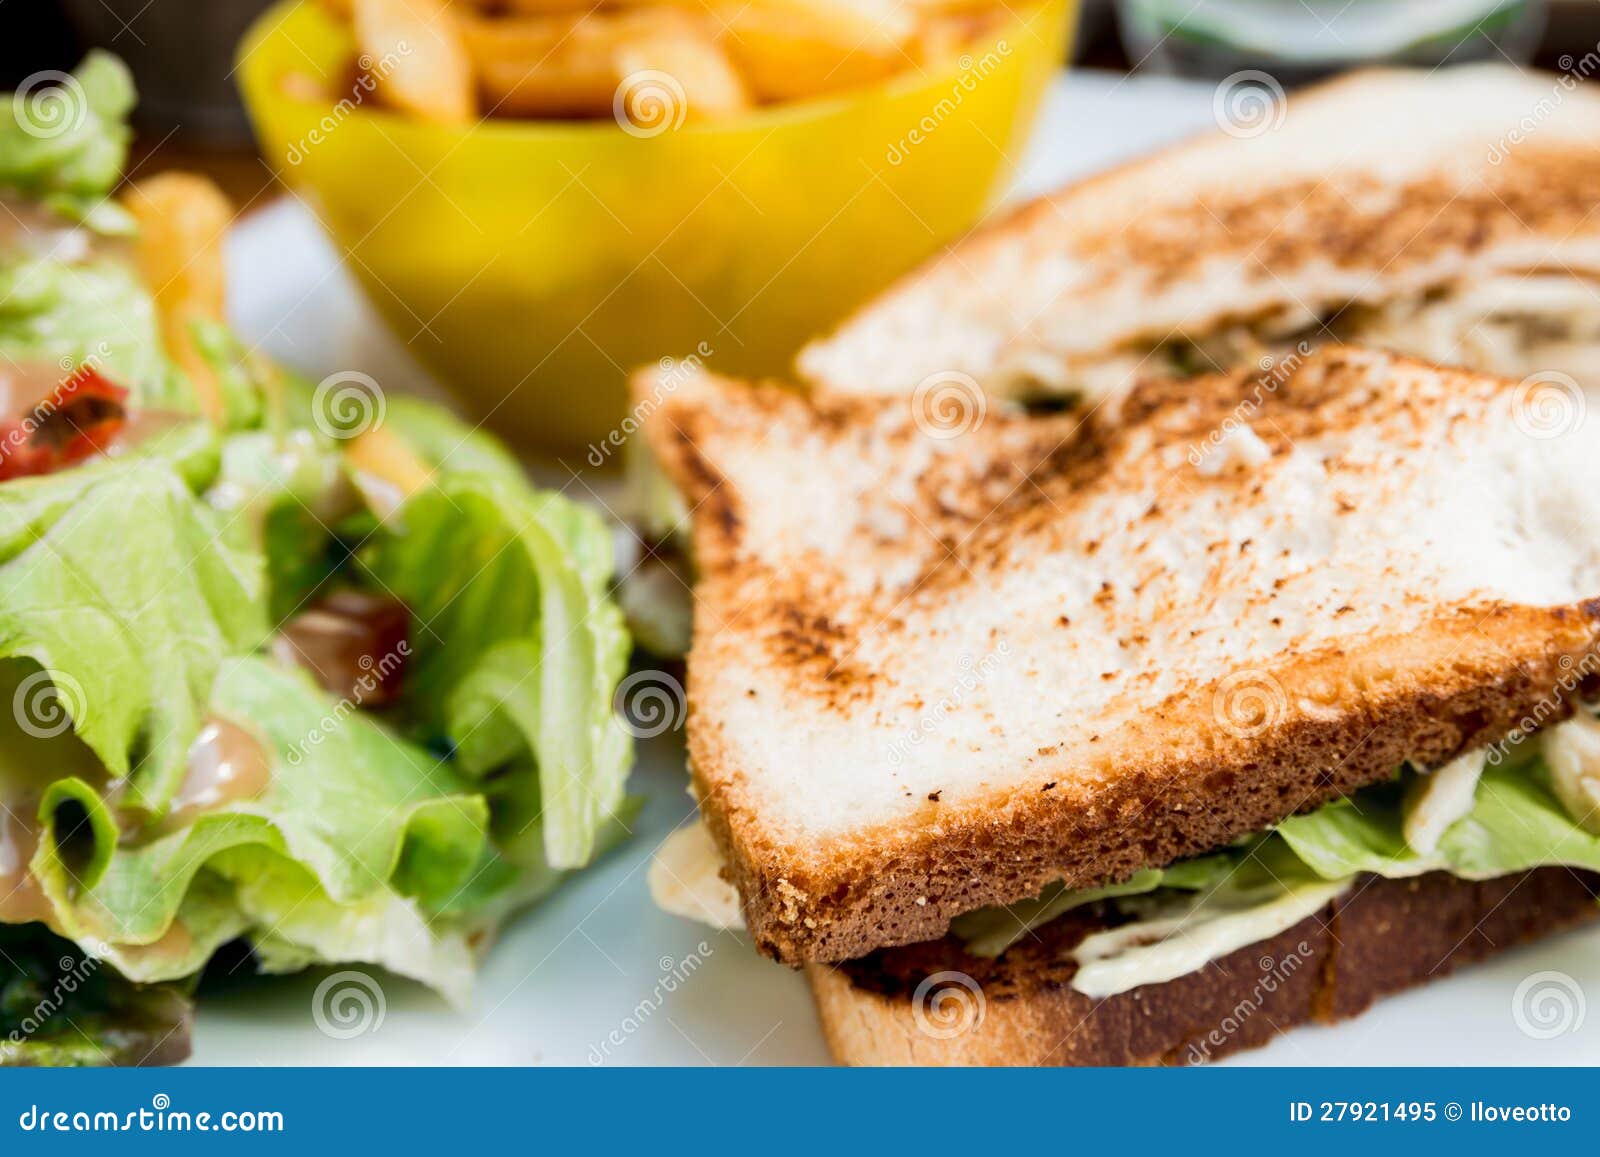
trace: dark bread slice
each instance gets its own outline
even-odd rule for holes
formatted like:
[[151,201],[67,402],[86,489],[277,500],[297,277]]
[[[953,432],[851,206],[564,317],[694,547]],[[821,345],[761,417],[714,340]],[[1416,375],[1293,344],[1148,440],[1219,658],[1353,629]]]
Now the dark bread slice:
[[809,965],[807,971],[834,1059],[850,1065],[1140,1065],[1197,1063],[1263,1044],[1295,1024],[1333,1022],[1360,1014],[1375,1001],[1506,949],[1599,916],[1600,875],[1548,868],[1477,883],[1438,873],[1402,880],[1364,877],[1348,895],[1275,937],[1240,949],[1187,976],[1096,1001],[1071,988],[1070,947],[1108,921],[1104,909],[1069,913],[995,960],[971,957],[952,939],[890,949],[839,966]]

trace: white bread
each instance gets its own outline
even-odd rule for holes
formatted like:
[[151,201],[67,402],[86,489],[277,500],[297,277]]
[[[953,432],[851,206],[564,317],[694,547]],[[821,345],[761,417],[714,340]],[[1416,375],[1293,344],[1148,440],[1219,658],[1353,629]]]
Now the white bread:
[[[974,233],[861,309],[835,333],[804,348],[797,363],[801,378],[831,392],[907,394],[931,374],[966,374],[995,394],[1105,392],[1107,381],[1163,372],[1150,347],[1264,317],[1327,341],[1321,323],[1352,302],[1376,306],[1438,290],[1542,271],[1588,278],[1600,270],[1600,92],[1571,79],[1481,64],[1432,72],[1375,69],[1289,95],[1279,125],[1257,135],[1208,134],[1049,195]],[[1435,322],[1397,327],[1371,317],[1371,334],[1341,322],[1343,338],[1518,376],[1542,369],[1589,370],[1564,363],[1553,346],[1528,359],[1474,346],[1469,318],[1442,342]]]
[[689,746],[696,788],[759,947],[787,961],[848,959],[883,945],[935,939],[958,913],[1031,895],[1054,879],[1085,887],[1202,851],[1388,775],[1406,758],[1428,767],[1506,734],[1595,642],[1600,605],[1600,464],[1580,410],[1564,430],[1532,423],[1527,391],[1510,382],[1347,348],[1331,348],[1259,380],[1248,373],[1146,385],[1090,417],[973,410],[965,434],[933,427],[903,399],[819,399],[702,376],[678,386],[645,423],[652,449],[691,507],[699,583],[689,667]]

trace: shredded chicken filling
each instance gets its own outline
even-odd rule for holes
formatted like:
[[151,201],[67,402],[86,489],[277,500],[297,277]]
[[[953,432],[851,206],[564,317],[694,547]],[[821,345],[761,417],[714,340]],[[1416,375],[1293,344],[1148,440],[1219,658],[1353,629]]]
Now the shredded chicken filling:
[[1582,387],[1600,389],[1600,282],[1565,270],[1505,271],[1471,283],[1457,283],[1375,304],[1350,303],[1319,314],[1295,306],[1200,334],[1185,334],[1087,361],[1071,361],[1044,349],[1019,347],[1009,352],[999,370],[1004,392],[1025,401],[1067,394],[1103,398],[1136,378],[1169,375],[1185,377],[1283,357],[1300,347],[1338,341],[1385,348],[1429,360],[1517,378],[1554,370],[1570,376]]

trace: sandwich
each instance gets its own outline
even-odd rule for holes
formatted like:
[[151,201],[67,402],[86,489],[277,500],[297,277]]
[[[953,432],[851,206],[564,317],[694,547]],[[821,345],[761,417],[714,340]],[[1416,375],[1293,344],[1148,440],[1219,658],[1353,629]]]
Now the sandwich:
[[[609,534],[593,513],[530,485],[504,448],[435,407],[391,396],[364,374],[337,373],[315,384],[249,350],[226,326],[221,241],[232,210],[211,184],[167,173],[118,192],[134,90],[124,66],[95,53],[71,77],[0,100],[0,538],[0,1065],[138,1064],[176,1061],[188,1053],[195,987],[206,970],[282,973],[331,963],[409,976],[460,1004],[500,921],[594,858],[619,834],[631,740],[611,710],[629,642],[609,589]],[[337,994],[315,1014],[345,1029]]]
[[931,376],[961,375],[996,399],[1095,401],[1138,376],[1187,376],[1251,363],[1310,343],[1355,342],[1517,378],[1548,370],[1600,385],[1600,190],[1590,176],[1600,143],[1600,94],[1573,75],[1525,74],[1507,66],[1478,65],[1432,71],[1367,70],[1289,96],[1273,112],[1247,124],[1230,122],[1219,103],[1219,130],[1069,186],[982,227],[802,351],[796,362],[802,379],[831,392],[910,394]]
[[[1600,866],[1600,724],[1589,705],[1600,685],[1600,473],[1586,411],[1555,428],[1518,382],[1354,347],[1329,346],[1261,369],[1145,382],[1089,414],[993,408],[959,433],[928,425],[908,398],[804,394],[697,375],[681,383],[644,423],[651,450],[692,514],[696,599],[688,673],[688,755],[702,823],[673,836],[651,871],[657,900],[689,916],[745,926],[760,952],[807,972],[833,1053],[844,1063],[1116,1064],[1208,1060],[1302,1022],[1351,1016],[1379,996],[1595,915]],[[1224,1023],[1254,993],[1262,1015]]]
[[[1323,342],[1351,342],[1522,379],[1558,410],[1566,395],[1600,384],[1600,188],[1590,174],[1600,145],[1600,95],[1573,79],[1479,65],[1435,71],[1364,71],[1294,94],[1255,130],[1228,125],[1026,204],[967,237],[799,352],[795,375],[814,392],[911,397],[931,425],[958,428],[982,407],[1093,405],[1142,377],[1186,377],[1302,356]],[[689,640],[690,549],[684,539],[686,513],[646,452],[629,452],[632,518],[646,548],[625,561],[620,597],[642,645],[662,655],[681,655]],[[637,404],[645,414],[663,401],[696,360],[655,376]]]

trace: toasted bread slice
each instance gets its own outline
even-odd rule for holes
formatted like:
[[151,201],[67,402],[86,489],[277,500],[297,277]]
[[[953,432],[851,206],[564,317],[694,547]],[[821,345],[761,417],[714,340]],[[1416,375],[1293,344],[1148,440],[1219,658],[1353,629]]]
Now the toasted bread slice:
[[1580,404],[1562,427],[1517,384],[1366,351],[1335,347],[1272,372],[1148,384],[1088,417],[985,411],[972,396],[965,431],[903,399],[821,399],[698,376],[665,393],[644,424],[653,450],[692,508],[698,585],[689,668],[688,742],[696,789],[761,949],[786,961],[851,959],[878,947],[937,939],[959,913],[1032,895],[1052,880],[1088,887],[1205,851],[1392,774],[1405,759],[1426,768],[1504,736],[1526,717],[1550,722],[1568,713],[1569,673],[1600,634],[1600,463]]
[[1244,947],[1185,977],[1096,1001],[1070,988],[1069,947],[1104,922],[1104,913],[1083,912],[1040,929],[1040,936],[993,961],[970,957],[952,940],[883,951],[843,965],[809,965],[807,970],[830,1049],[840,1063],[855,1065],[1140,1065],[1205,1063],[1267,1042],[1285,1029],[1311,1022],[1331,1023],[1360,1014],[1378,998],[1421,984],[1519,944],[1596,918],[1600,876],[1552,868],[1476,883],[1437,873],[1398,881],[1367,877],[1349,895],[1270,940]]
[[[1233,360],[1206,353],[1205,337],[1245,322],[1281,336],[1300,332],[1318,345],[1330,335],[1520,377],[1537,370],[1600,373],[1600,356],[1493,325],[1497,312],[1565,315],[1585,306],[1579,281],[1600,271],[1600,185],[1591,176],[1600,152],[1600,92],[1574,80],[1491,65],[1429,71],[1375,70],[1290,94],[1275,114],[1232,134],[1220,130],[1063,189],[974,233],[861,309],[832,335],[808,346],[797,359],[801,377],[830,391],[906,394],[931,374],[966,373],[994,393],[1101,393],[1132,371],[1165,372],[1152,346],[1198,340],[1203,363],[1229,369]],[[1446,290],[1466,296],[1449,315],[1428,299]],[[1387,308],[1406,299],[1421,313],[1397,320]]]

